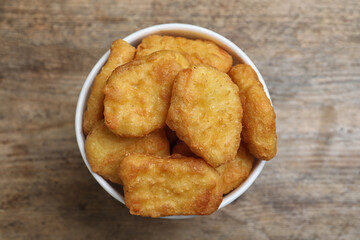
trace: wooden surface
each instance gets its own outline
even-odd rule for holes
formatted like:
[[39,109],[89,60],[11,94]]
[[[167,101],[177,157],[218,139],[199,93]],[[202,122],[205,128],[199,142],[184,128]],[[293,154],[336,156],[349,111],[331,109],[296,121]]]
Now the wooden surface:
[[[236,1],[217,0],[105,1],[75,0],[70,1],[20,0],[0,0],[0,239],[261,239],[359,239],[360,233],[360,2],[356,0],[318,1],[304,0],[282,1],[278,0]],[[86,76],[114,39],[120,38],[147,26],[169,22],[181,22],[199,25],[213,30],[227,37],[245,51],[258,67],[268,85],[277,114],[278,154],[266,167],[253,186],[237,201],[210,216],[183,220],[149,219],[129,215],[128,210],[104,191],[96,182],[85,167],[77,146],[74,131],[74,115],[77,98]]]

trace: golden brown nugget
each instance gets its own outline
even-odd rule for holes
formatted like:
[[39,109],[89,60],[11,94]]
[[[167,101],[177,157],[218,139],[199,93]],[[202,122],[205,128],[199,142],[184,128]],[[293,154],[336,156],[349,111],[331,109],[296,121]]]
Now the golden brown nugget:
[[90,95],[87,102],[87,108],[84,113],[83,126],[83,131],[86,136],[89,133],[94,124],[99,120],[103,118],[103,108],[104,94],[102,93],[102,89],[105,85],[108,78],[114,69],[118,66],[126,63],[132,60],[134,57],[136,49],[126,42],[120,39],[113,42],[110,48],[110,54],[108,59],[106,63],[102,68],[99,73],[95,78],[92,86]]
[[223,194],[226,194],[230,192],[234,189],[238,187],[243,182],[247,179],[252,169],[253,163],[253,156],[248,152],[246,148],[240,145],[236,156],[234,160],[219,167],[215,169],[220,173],[222,182],[223,190]]
[[189,66],[188,60],[181,54],[176,51],[163,51],[156,52],[143,58],[118,67],[111,75],[103,91],[105,93],[104,110],[105,124],[111,131],[120,136],[127,137],[140,137],[165,126],[165,122],[170,102],[171,91],[175,77],[180,70]]
[[93,171],[94,172],[115,183],[122,183],[118,175],[118,168],[121,161],[125,156],[126,154],[133,153],[140,153],[151,154],[161,156],[169,156],[169,145],[164,130],[159,130],[141,138],[123,138],[116,135],[106,128],[102,119],[94,125],[92,130],[86,139],[85,146],[86,155]]
[[221,72],[214,68],[207,65],[198,65],[181,71],[176,78],[173,88],[171,102],[166,122],[169,127],[176,132],[177,136],[188,145],[195,154],[202,158],[212,166],[217,167],[234,159],[240,144],[242,109],[238,89],[227,74]]
[[229,74],[235,83],[238,85],[242,104],[244,112],[244,116],[242,122],[243,126],[242,137],[243,141],[246,143],[249,150],[256,158],[264,160],[270,160],[276,155],[277,149],[277,145],[276,124],[275,120],[276,116],[270,101],[267,96],[261,83],[260,82],[256,73],[249,65],[243,64],[238,64],[232,68]]
[[212,213],[217,210],[222,200],[222,189],[220,175],[210,166],[204,161],[200,159],[184,157],[175,155],[170,158],[161,158],[147,155],[133,154],[126,157],[120,162],[119,175],[124,184],[125,203],[130,210],[130,214],[144,216],[157,217],[175,215],[207,215]]
[[[222,182],[223,190],[223,194],[226,194],[230,192],[234,189],[238,187],[242,182],[246,180],[250,173],[252,169],[253,163],[253,157],[243,145],[241,144],[236,155],[235,159],[227,163],[222,165],[216,169],[220,174]],[[174,147],[172,151],[173,154],[178,154],[189,157],[197,157],[184,142],[178,141]]]
[[232,65],[233,59],[226,51],[222,49],[214,43],[210,41],[202,40],[193,40],[181,37],[163,36],[155,35],[151,35],[151,36],[144,38],[141,43],[137,48],[136,58],[139,58],[160,50],[172,50],[181,52],[187,55],[190,60],[195,64],[207,64],[212,66],[223,72],[228,72]]

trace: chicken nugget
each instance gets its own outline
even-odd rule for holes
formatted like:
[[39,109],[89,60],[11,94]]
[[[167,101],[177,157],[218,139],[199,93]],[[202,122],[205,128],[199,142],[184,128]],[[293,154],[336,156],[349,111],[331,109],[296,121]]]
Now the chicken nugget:
[[163,36],[156,35],[152,35],[143,39],[141,43],[137,48],[136,58],[139,58],[160,50],[171,50],[178,51],[183,53],[195,64],[207,64],[212,66],[223,72],[228,72],[232,65],[233,60],[231,56],[224,50],[211,41],[203,40],[193,40],[181,37]]
[[212,213],[217,210],[222,200],[222,187],[219,173],[205,162],[201,159],[176,156],[169,158],[163,158],[139,154],[133,154],[124,158],[120,164],[119,175],[124,184],[125,204],[130,210],[130,214],[137,215],[155,217],[175,215],[207,215]]
[[118,66],[126,63],[132,60],[134,57],[136,49],[126,42],[120,39],[113,42],[110,48],[110,54],[108,59],[106,63],[95,78],[92,86],[90,95],[87,102],[87,108],[84,113],[83,120],[83,131],[86,136],[89,133],[95,123],[99,120],[103,118],[103,108],[104,94],[102,93],[102,89],[105,85],[108,78],[114,69]]
[[241,101],[243,106],[244,116],[242,122],[243,126],[242,137],[243,141],[246,143],[249,150],[256,158],[264,160],[270,160],[276,155],[277,149],[276,120],[275,122],[276,116],[274,110],[255,71],[249,65],[243,64],[238,64],[232,68],[229,74],[233,80],[239,87]]
[[234,159],[240,144],[242,109],[240,100],[238,87],[233,83],[228,75],[214,68],[207,65],[198,65],[181,71],[176,78],[174,83],[170,106],[166,122],[169,127],[176,132],[177,136],[188,145],[195,154],[201,157],[213,167],[217,167]]
[[[234,189],[238,187],[242,182],[246,180],[250,173],[252,169],[253,163],[254,158],[242,144],[241,144],[236,155],[235,159],[215,169],[220,173],[223,189],[223,194],[226,194],[230,192]],[[197,157],[184,142],[178,141],[174,147],[172,151],[173,154],[178,154],[189,157]]]
[[173,51],[162,50],[154,53],[143,58],[118,67],[111,75],[103,91],[105,95],[104,106],[104,110],[105,124],[111,131],[120,136],[125,137],[140,137],[165,126],[165,122],[170,102],[171,91],[175,77],[180,70],[189,66],[188,60],[180,53]]
[[161,156],[169,156],[169,145],[164,130],[159,130],[141,138],[123,138],[116,135],[105,127],[103,120],[99,120],[94,126],[89,135],[87,136],[85,144],[85,149],[87,157],[93,171],[106,179],[116,183],[122,183],[118,175],[119,164],[126,154],[133,153],[140,153],[151,154]]
[[226,194],[230,192],[234,189],[238,187],[242,182],[246,180],[250,173],[253,165],[253,157],[247,150],[244,146],[240,145],[235,159],[230,162],[220,166],[216,170],[220,173],[223,187],[223,194]]

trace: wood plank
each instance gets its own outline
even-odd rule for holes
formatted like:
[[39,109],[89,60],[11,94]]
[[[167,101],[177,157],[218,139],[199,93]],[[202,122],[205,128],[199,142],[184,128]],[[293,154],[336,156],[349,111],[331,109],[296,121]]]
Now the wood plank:
[[[70,1],[22,0],[1,0],[0,5],[0,216],[0,239],[214,239],[358,239],[360,235],[360,102],[360,2],[353,0],[318,1],[306,0],[283,1],[277,0],[233,1],[208,0],[195,1],[167,0],[101,1],[77,0]],[[147,26],[168,22],[184,22],[209,28],[227,37],[245,51],[258,67],[268,86],[277,115],[278,151],[277,157],[269,163],[251,188],[233,203],[210,216],[181,220],[151,219],[131,216],[126,207],[115,200],[102,189],[91,176],[83,163],[76,143],[74,129],[74,115],[78,96],[87,74],[113,41]]]

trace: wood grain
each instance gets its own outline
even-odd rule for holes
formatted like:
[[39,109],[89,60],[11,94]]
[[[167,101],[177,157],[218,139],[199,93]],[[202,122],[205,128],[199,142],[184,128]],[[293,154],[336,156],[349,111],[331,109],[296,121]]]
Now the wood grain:
[[[68,1],[22,0],[1,0],[0,8],[0,239],[298,239],[358,239],[360,235],[360,67],[360,2],[355,0],[316,1],[308,0],[281,1],[277,0],[250,1],[192,0],[169,0],[101,1],[79,0]],[[183,220],[148,219],[129,215],[126,208],[108,195],[93,179],[83,164],[75,139],[74,128],[74,116],[77,97],[87,74],[114,39],[120,38],[147,26],[169,22],[181,22],[199,25],[213,30],[230,39],[246,52],[258,67],[268,85],[277,114],[278,154],[266,167],[253,186],[234,203],[210,216]]]

